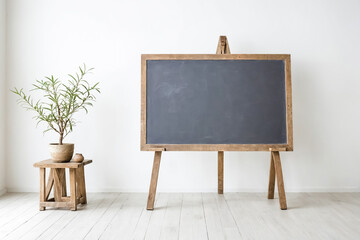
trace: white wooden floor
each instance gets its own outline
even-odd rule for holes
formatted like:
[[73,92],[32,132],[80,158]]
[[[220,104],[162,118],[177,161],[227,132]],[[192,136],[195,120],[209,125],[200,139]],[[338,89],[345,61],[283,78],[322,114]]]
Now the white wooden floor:
[[0,239],[122,239],[197,239],[296,239],[360,239],[360,193],[287,193],[288,211],[279,210],[278,199],[266,200],[266,193],[226,193],[222,196],[215,193],[158,194],[156,199],[155,210],[150,212],[145,209],[147,197],[146,193],[88,193],[88,205],[80,207],[78,211],[74,212],[62,209],[50,209],[42,212],[38,211],[38,194],[32,193],[9,193],[0,197]]

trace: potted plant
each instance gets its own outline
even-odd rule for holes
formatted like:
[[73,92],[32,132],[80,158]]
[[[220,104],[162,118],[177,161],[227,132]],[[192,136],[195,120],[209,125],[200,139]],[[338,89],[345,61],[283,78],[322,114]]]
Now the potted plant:
[[69,78],[65,84],[63,82],[53,76],[47,77],[43,80],[37,80],[35,84],[33,84],[34,88],[30,91],[41,91],[43,95],[42,100],[34,101],[32,97],[28,95],[21,89],[13,88],[12,92],[19,96],[18,103],[26,109],[33,111],[37,114],[33,117],[37,121],[37,125],[42,122],[46,123],[47,127],[44,132],[53,131],[59,134],[59,139],[58,143],[50,143],[50,152],[52,159],[56,162],[67,162],[71,160],[74,152],[74,144],[68,143],[63,143],[64,138],[71,132],[76,124],[74,114],[82,110],[88,113],[88,108],[96,100],[94,93],[101,93],[97,83],[92,86],[84,77],[94,69],[87,69],[85,63],[83,67],[79,67],[79,72],[74,75],[68,74]]

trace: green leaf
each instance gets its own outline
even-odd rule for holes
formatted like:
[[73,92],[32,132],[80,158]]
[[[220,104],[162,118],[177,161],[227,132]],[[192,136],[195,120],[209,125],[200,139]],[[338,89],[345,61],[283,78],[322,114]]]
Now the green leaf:
[[75,113],[82,109],[83,109],[88,113],[87,106],[93,106],[92,102],[94,102],[96,98],[94,93],[100,93],[100,89],[97,87],[99,83],[98,82],[92,85],[84,78],[93,68],[87,69],[84,63],[83,67],[79,66],[80,73],[68,74],[69,77],[64,84],[59,78],[55,78],[54,75],[46,76],[41,80],[35,80],[33,87],[30,91],[37,90],[43,92],[43,98],[39,100],[32,99],[32,96],[28,95],[21,89],[14,88],[9,90],[18,96],[17,103],[27,110],[31,110],[35,112],[33,119],[36,119],[37,125],[43,122],[48,122],[48,127],[43,133],[52,130],[58,133],[66,131],[66,135],[73,130],[73,127],[77,124],[73,117]]

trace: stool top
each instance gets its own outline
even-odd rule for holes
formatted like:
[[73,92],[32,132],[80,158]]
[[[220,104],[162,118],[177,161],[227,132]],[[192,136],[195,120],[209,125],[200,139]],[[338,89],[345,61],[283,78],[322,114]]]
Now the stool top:
[[59,162],[55,162],[51,159],[47,159],[49,160],[46,160],[34,163],[33,166],[39,168],[78,168],[81,166],[83,166],[92,163],[92,160],[89,160],[87,159],[80,163],[72,161],[68,162],[62,162],[64,163]]

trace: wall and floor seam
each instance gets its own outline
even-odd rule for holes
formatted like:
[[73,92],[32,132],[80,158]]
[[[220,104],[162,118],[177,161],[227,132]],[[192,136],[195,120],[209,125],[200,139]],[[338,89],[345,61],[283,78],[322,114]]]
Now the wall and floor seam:
[[6,91],[7,87],[6,68],[6,42],[7,42],[6,38],[7,34],[6,33],[7,29],[6,22],[7,15],[6,10],[6,0],[0,0],[0,13],[1,11],[0,18],[1,16],[0,23],[0,39],[1,37],[0,44],[1,42],[0,51],[0,94],[0,105],[1,103],[0,110],[0,114],[1,118],[0,123],[0,196],[6,193],[6,153],[7,149],[6,144],[6,133],[7,113],[6,115],[7,104]]

